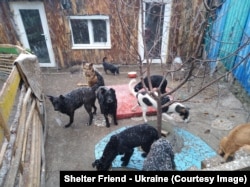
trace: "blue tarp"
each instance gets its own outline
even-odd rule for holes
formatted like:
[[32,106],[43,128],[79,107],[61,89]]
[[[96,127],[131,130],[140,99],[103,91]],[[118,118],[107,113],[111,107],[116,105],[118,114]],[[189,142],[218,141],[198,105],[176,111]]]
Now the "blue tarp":
[[[208,158],[212,157],[216,155],[216,152],[202,140],[198,137],[183,129],[175,127],[174,132],[179,136],[183,138],[184,145],[180,152],[179,153],[175,153],[175,156],[176,170],[181,171],[182,171],[186,170],[192,166],[199,168],[197,169],[201,169],[201,162],[207,158]],[[96,144],[95,149],[95,155],[96,159],[99,159],[102,155],[104,149],[111,136],[116,133],[118,133],[124,130],[130,126],[126,127],[123,127],[115,131],[114,131],[106,136]],[[138,170],[142,170],[144,159],[141,155],[142,153],[140,149],[136,148],[135,148],[134,152],[127,167],[128,168],[132,168]],[[122,155],[118,155],[113,162],[112,165],[113,168],[120,168],[121,166],[121,162],[120,160]]]
[[[205,43],[206,44],[207,58],[212,61],[210,64],[210,75],[212,75],[215,69],[217,59],[222,59],[221,62],[223,63],[227,70],[230,70],[241,62],[243,58],[247,57],[250,52],[250,46],[248,40],[248,45],[243,48],[237,53],[233,54],[238,49],[250,38],[250,0],[245,1],[231,0],[226,0],[221,7],[217,9],[216,14],[216,20],[210,20],[211,25],[206,34]],[[250,61],[248,57],[237,69],[233,71],[233,75],[247,92],[250,96]],[[226,56],[232,54],[230,57]],[[227,57],[227,58],[223,60],[224,57]]]

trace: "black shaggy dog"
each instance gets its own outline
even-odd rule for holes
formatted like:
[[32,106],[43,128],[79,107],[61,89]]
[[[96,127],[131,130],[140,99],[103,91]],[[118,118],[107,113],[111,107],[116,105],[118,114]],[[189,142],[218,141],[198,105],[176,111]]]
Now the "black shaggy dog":
[[140,146],[144,152],[141,156],[146,157],[150,150],[151,144],[155,141],[159,139],[158,131],[152,126],[148,124],[144,123],[146,124],[141,124],[130,127],[124,130],[117,134],[111,136],[110,140],[109,141],[106,145],[104,149],[103,153],[100,159],[96,159],[92,164],[92,166],[97,168],[98,171],[107,171],[112,165],[113,160],[115,159],[117,155],[125,155],[121,158],[122,164],[121,166],[127,166],[134,151],[134,148]]
[[[93,115],[97,113],[96,112],[97,109],[95,105],[96,97],[95,92],[92,88],[82,87],[84,88],[79,88],[72,91],[64,95],[61,95],[57,97],[55,96],[47,95],[47,96],[50,100],[53,106],[55,111],[58,111],[69,116],[70,119],[68,124],[64,126],[66,127],[64,128],[70,127],[74,120],[74,116],[75,110],[79,108],[80,108],[83,104],[85,108],[89,115],[89,120],[88,125],[92,125]],[[92,112],[92,108],[94,108],[94,112]]]
[[110,114],[112,118],[115,125],[118,125],[117,118],[117,99],[115,91],[113,88],[108,88],[104,86],[102,86],[98,88],[96,94],[100,107],[101,113],[104,115],[106,123],[106,127],[110,127],[110,123],[108,117]]
[[[152,86],[152,88],[158,88],[160,85],[163,79],[163,82],[160,88],[161,94],[166,93],[167,81],[164,77],[165,76],[159,75],[151,75],[150,78]],[[143,88],[143,84],[141,80],[140,82],[135,85],[134,87],[134,91],[137,92]],[[149,90],[149,86],[148,77],[145,77],[143,80],[145,84],[145,85]]]
[[149,171],[164,171],[175,170],[176,165],[175,165],[173,148],[171,144],[167,139],[162,137],[162,138],[159,139],[152,144],[149,152],[147,156],[144,161],[142,170]]
[[107,57],[104,57],[103,60],[103,62],[102,62],[105,73],[107,74],[109,70],[113,75],[115,75],[119,74],[119,66],[112,64],[107,62]]

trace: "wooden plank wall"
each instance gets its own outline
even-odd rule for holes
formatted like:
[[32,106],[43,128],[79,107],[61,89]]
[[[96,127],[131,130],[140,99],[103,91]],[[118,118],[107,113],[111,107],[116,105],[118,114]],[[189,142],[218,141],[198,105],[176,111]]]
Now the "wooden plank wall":
[[[37,187],[44,186],[45,182],[45,159],[44,150],[46,126],[46,120],[43,101],[41,101],[33,94],[35,90],[31,88],[23,74],[21,69],[17,68],[17,66],[13,66],[13,69],[0,93],[0,132],[5,132],[0,134],[0,175],[2,176],[0,179],[0,186],[18,186]],[[24,63],[28,61],[38,64],[37,58],[32,58],[28,55],[18,59]],[[10,115],[10,112],[14,114],[13,119],[8,119]],[[17,107],[13,107],[14,101],[17,103]],[[31,72],[38,72],[31,69]],[[22,81],[21,86],[18,82]]]
[[[60,0],[40,0],[44,2],[46,14],[49,26],[56,63],[58,68],[68,67],[81,62],[84,61],[92,62],[96,64],[100,64],[104,56],[108,56],[109,59],[113,59],[113,63],[122,64],[136,64],[137,62],[136,58],[138,47],[138,28],[139,0],[125,0],[121,1],[113,0],[71,0],[71,8],[67,10],[61,8]],[[169,42],[169,55],[177,54],[183,56],[190,56],[196,46],[197,39],[200,35],[196,31],[199,27],[200,19],[205,12],[198,15],[197,14],[203,6],[201,0],[186,1],[172,0],[173,4]],[[73,50],[71,48],[71,35],[69,25],[68,16],[75,15],[85,15],[88,14],[102,14],[110,16],[111,29],[111,37],[112,49],[101,49]],[[18,44],[18,41],[13,24],[13,20],[12,15],[9,9],[8,3],[13,0],[7,1],[0,1],[0,43]],[[123,24],[119,21],[122,17]]]
[[[51,33],[55,33],[52,36],[52,43],[58,45],[53,45],[54,50],[56,58],[59,59],[60,66],[68,66],[79,62],[85,61],[92,62],[96,64],[101,64],[103,56],[108,56],[109,59],[113,59],[113,63],[126,64],[133,64],[137,61],[131,57],[130,53],[134,53],[133,48],[137,48],[137,35],[138,11],[136,11],[138,6],[136,1],[131,1],[133,6],[124,5],[122,1],[98,0],[71,0],[72,8],[68,10],[62,10],[60,4],[55,1],[49,3],[45,3],[45,6],[47,14],[48,23],[51,27]],[[93,15],[97,14],[110,15],[111,31],[111,37],[112,49],[109,50],[105,49],[71,50],[71,38],[69,24],[67,16],[74,15],[84,15],[88,14]],[[125,23],[131,25],[128,31],[130,34],[126,36],[122,27],[120,23],[119,18],[116,7],[121,7],[119,12]],[[130,43],[127,37],[132,38]]]
[[172,9],[171,26],[170,30],[169,51],[168,61],[170,62],[176,55],[181,56],[184,60],[194,55],[195,50],[197,46],[198,41],[201,35],[201,29],[203,29],[205,25],[201,24],[205,21],[206,16],[206,12],[203,4],[203,0],[185,1],[173,0]]
[[10,44],[17,45],[19,44],[17,35],[16,34],[15,30],[13,27],[12,21],[11,18],[11,13],[9,9],[9,7],[7,1],[0,1],[0,44]]

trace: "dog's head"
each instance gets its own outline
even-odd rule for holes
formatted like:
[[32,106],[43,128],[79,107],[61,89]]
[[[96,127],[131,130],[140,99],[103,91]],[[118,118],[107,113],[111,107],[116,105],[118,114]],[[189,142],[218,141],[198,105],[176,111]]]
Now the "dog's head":
[[110,89],[106,91],[105,95],[106,101],[108,104],[116,102],[116,94],[114,89],[112,88],[110,88]]
[[226,143],[228,139],[227,137],[223,137],[220,141],[219,145],[218,154],[222,156],[224,156],[225,152]]
[[47,96],[51,102],[53,106],[55,111],[60,111],[64,104],[63,105],[64,101],[64,97],[65,96],[61,95],[58,97],[53,96],[49,95],[47,95]]
[[94,70],[93,65],[93,63],[83,63],[83,70],[86,71],[90,70]]
[[83,72],[84,72],[86,77],[91,77],[95,76],[95,72],[93,67],[93,63],[83,63]]
[[223,137],[220,141],[219,145],[218,154],[223,157],[225,161],[229,160],[233,158],[233,155],[231,155],[230,147],[233,145],[228,145],[228,137]]
[[143,84],[140,82],[138,83],[134,86],[134,90],[135,92],[139,92],[143,87]]
[[105,171],[109,170],[109,169],[112,165],[112,163],[115,158],[118,154],[118,151],[119,139],[117,135],[112,135],[109,141],[106,145],[103,152],[102,157],[100,159],[96,159],[92,164],[93,167],[96,167],[97,171]]
[[190,108],[183,105],[177,105],[176,108],[176,110],[182,118],[182,120],[186,123],[188,123],[190,121],[190,117],[189,112]]
[[112,88],[107,89],[106,87],[99,87],[98,91],[97,92],[97,96],[100,102],[101,101],[103,103],[109,104],[117,102],[116,93],[114,89]]
[[99,159],[95,160],[92,164],[92,167],[95,168],[96,166],[97,171],[107,171],[111,166],[111,165],[107,167],[107,165],[105,166],[101,159]]

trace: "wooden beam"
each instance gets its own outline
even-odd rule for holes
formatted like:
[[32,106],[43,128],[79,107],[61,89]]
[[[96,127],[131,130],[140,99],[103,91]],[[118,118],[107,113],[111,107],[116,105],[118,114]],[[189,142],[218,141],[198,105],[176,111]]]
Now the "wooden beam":
[[[8,78],[4,84],[0,93],[0,144],[3,142],[3,135],[6,137],[9,142],[10,135],[10,132],[8,124],[9,117],[15,101],[16,95],[19,85],[21,79],[18,71],[16,67],[14,66]],[[1,134],[2,130],[1,129],[3,129],[4,134]]]
[[15,144],[15,153],[12,159],[11,163],[10,168],[7,175],[4,186],[7,187],[12,187],[14,186],[17,174],[20,164],[23,149],[21,148],[23,147],[24,129],[26,118],[27,108],[27,104],[30,98],[31,93],[31,89],[29,87],[24,98],[22,108],[18,130],[17,136]]

